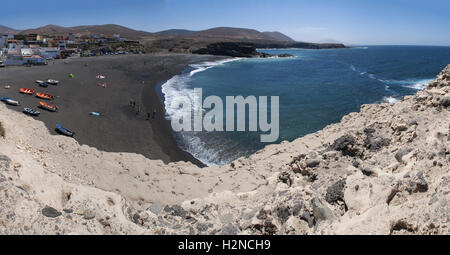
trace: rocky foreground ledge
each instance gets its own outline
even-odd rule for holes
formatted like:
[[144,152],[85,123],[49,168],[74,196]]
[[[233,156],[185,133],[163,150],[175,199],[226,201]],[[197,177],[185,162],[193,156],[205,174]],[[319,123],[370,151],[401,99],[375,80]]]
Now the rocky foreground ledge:
[[167,165],[135,154],[101,152],[65,137],[50,135],[42,123],[0,106],[0,120],[5,130],[5,137],[0,139],[0,234],[274,234],[449,234],[450,148],[450,65],[427,88],[392,105],[386,103],[362,106],[360,112],[347,115],[338,123],[294,141],[269,146],[246,159],[241,158],[228,165],[201,169],[189,163],[181,162]]

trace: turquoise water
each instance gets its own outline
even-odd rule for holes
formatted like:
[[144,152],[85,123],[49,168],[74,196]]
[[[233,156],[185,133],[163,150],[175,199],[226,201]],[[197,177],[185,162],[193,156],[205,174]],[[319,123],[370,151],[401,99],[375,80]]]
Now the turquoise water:
[[[272,54],[288,53],[294,55],[294,58],[250,59],[240,59],[226,62],[206,63],[193,66],[183,74],[175,77],[162,86],[169,119],[178,109],[169,107],[171,100],[181,95],[188,95],[193,98],[193,88],[203,88],[203,97],[217,95],[225,100],[225,96],[249,95],[264,96],[279,96],[280,104],[280,134],[278,143],[284,140],[290,141],[323,128],[329,124],[337,122],[348,113],[358,111],[362,104],[386,102],[394,102],[403,96],[413,94],[422,89],[450,62],[450,47],[402,46],[369,46],[346,49],[314,50],[287,49],[283,50],[262,50]],[[175,134],[180,146],[205,163],[210,164],[224,164],[242,156],[248,156],[268,144],[260,142],[260,132],[180,132]]]

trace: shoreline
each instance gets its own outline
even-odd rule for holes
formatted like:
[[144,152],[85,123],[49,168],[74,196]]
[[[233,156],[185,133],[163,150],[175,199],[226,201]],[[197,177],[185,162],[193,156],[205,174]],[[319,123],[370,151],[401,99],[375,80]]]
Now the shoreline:
[[[5,211],[0,220],[11,224],[0,224],[0,233],[51,234],[211,234],[296,235],[377,234],[387,235],[420,234],[449,234],[448,216],[450,149],[450,64],[424,89],[393,104],[363,104],[358,111],[344,116],[340,122],[327,126],[323,129],[292,141],[268,146],[247,158],[237,159],[231,164],[202,169],[190,163],[177,162],[165,165],[159,160],[151,160],[135,153],[110,153],[80,144],[74,139],[50,134],[42,123],[0,104],[0,122],[5,131],[0,147],[0,178],[4,192],[0,192],[0,200]],[[49,211],[58,215],[48,215]]]
[[[35,89],[39,91],[53,94],[57,98],[49,103],[60,106],[60,111],[56,113],[51,113],[41,110],[41,116],[34,119],[43,121],[51,134],[56,134],[54,128],[57,123],[76,132],[75,139],[81,144],[85,144],[108,152],[129,152],[141,154],[150,159],[159,159],[166,163],[181,161],[187,161],[200,166],[206,166],[178,146],[169,123],[165,117],[165,107],[157,91],[157,87],[189,67],[189,65],[225,58],[218,56],[205,56],[186,54],[147,54],[143,55],[108,56],[83,58],[73,58],[45,66],[34,66],[30,68],[14,67],[0,70],[0,95],[11,97],[20,101],[21,106],[7,108],[23,111],[23,107],[31,107],[36,108],[39,100],[33,96],[29,96],[17,93],[20,87]],[[61,81],[59,85],[42,88],[36,85],[33,81],[51,78]],[[135,114],[137,109],[129,108],[129,98],[134,98],[139,106],[139,115]],[[146,112],[152,113],[156,109],[155,119],[146,120]],[[93,111],[99,112],[103,115],[98,118],[88,115]],[[106,75],[106,79],[101,81],[94,78],[98,74]],[[95,85],[100,82],[107,82],[107,88],[102,88]],[[74,73],[75,78],[68,78],[68,73]],[[6,84],[11,85],[10,89],[3,88]]]

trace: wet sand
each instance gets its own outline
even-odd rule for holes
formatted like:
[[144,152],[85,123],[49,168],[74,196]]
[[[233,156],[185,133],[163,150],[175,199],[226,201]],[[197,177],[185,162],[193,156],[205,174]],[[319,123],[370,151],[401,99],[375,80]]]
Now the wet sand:
[[[41,115],[34,118],[44,122],[52,134],[56,135],[55,128],[57,123],[75,132],[75,139],[81,144],[85,144],[106,151],[140,153],[150,159],[159,159],[166,163],[178,161],[189,161],[201,165],[199,161],[179,148],[173,136],[169,122],[165,119],[164,106],[156,90],[157,86],[189,67],[189,64],[222,59],[224,57],[181,54],[150,54],[146,55],[131,55],[79,58],[50,62],[48,66],[16,67],[0,68],[0,97],[7,96],[19,101],[21,106],[7,106],[20,112],[25,107],[31,107],[36,110],[40,101],[46,101],[32,96],[19,93],[19,88],[32,88],[39,92],[48,93],[54,95],[55,99],[47,102],[59,106],[59,111],[54,113],[40,109]],[[46,88],[39,87],[34,80],[45,80],[50,79],[60,80],[60,84],[56,86],[50,85]],[[147,113],[152,113],[156,109],[156,118],[147,120]],[[95,77],[100,74],[107,77],[101,81]],[[89,112],[99,112],[102,116],[91,116]],[[134,99],[136,103],[135,107],[130,106],[130,99]],[[106,88],[97,85],[106,82]],[[10,85],[10,89],[4,89],[5,85]],[[68,77],[71,72],[75,78]]]

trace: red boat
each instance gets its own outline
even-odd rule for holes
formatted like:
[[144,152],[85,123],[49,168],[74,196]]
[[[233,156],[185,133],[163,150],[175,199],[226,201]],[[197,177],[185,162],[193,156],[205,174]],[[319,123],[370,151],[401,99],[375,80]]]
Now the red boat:
[[48,104],[44,102],[40,102],[40,103],[39,107],[46,110],[50,111],[55,112],[59,109],[58,108],[57,106]]
[[53,96],[52,95],[40,92],[38,92],[37,91],[36,96],[40,98],[49,100],[53,99]]
[[35,90],[33,89],[24,88],[20,88],[20,93],[31,95],[34,94]]

